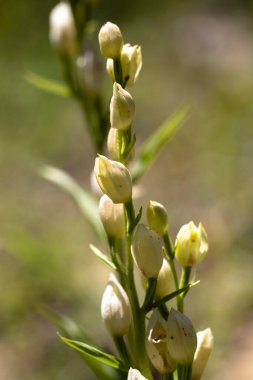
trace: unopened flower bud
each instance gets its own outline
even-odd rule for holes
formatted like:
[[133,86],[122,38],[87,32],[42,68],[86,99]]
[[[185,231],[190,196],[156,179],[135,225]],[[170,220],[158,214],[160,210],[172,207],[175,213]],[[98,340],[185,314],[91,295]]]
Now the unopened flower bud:
[[195,330],[189,318],[180,312],[175,310],[171,308],[168,319],[167,324],[167,328],[169,343],[169,351],[171,356],[177,363],[182,364],[189,364],[193,361],[194,355],[197,345],[197,338]]
[[147,378],[146,378],[136,369],[130,368],[128,372],[128,376],[127,380],[147,380]]
[[134,157],[134,147],[132,147],[132,148],[128,154],[125,153],[125,149],[127,148],[126,134],[125,131],[123,131],[119,129],[114,128],[110,128],[107,139],[107,147],[109,154],[110,158],[114,160],[119,161],[125,164],[129,163]]
[[101,309],[101,315],[106,327],[113,336],[122,336],[126,334],[130,326],[131,320],[131,310],[128,297],[125,291],[119,282],[113,274],[111,274],[106,288],[102,298]]
[[201,377],[206,366],[208,359],[213,348],[213,336],[212,332],[210,328],[208,328],[202,331],[198,332],[197,333],[197,348],[195,353],[194,358],[192,369],[192,380],[200,380]]
[[79,56],[77,60],[77,70],[79,78],[79,82],[82,87],[92,93],[97,94],[100,92],[103,82],[103,71],[101,67],[100,62],[97,57],[95,52],[90,48],[85,51],[83,55]]
[[158,236],[155,232],[144,225],[140,223],[136,228],[133,239],[131,250],[135,261],[138,267],[145,277],[150,278],[155,278],[157,277],[162,266],[163,260],[162,246],[161,241]]
[[167,324],[160,314],[158,310],[155,310],[151,316],[149,322],[147,330],[147,335],[146,346],[148,355],[150,360],[153,365],[159,372],[163,374],[171,372],[176,368],[176,362],[171,358],[168,347]]
[[165,235],[168,231],[168,214],[166,209],[163,205],[159,203],[154,201],[150,201],[147,210],[147,217],[148,225],[154,230],[161,236]]
[[131,200],[132,194],[132,183],[130,174],[126,166],[116,161],[110,160],[104,156],[100,155],[96,158],[95,163],[94,171],[99,185],[102,191],[115,203],[126,203]]
[[162,267],[158,275],[157,281],[156,290],[155,294],[157,298],[162,298],[169,294],[173,289],[173,285],[174,283],[172,274],[170,266],[167,260],[163,258],[163,262]]
[[129,92],[128,92],[121,87],[121,85],[115,82],[113,86],[113,95],[111,99],[110,106],[110,119],[111,127],[114,128],[124,130],[128,130],[131,126],[133,120],[135,108],[134,100],[133,99]]
[[124,238],[125,234],[124,210],[123,204],[114,204],[108,196],[104,194],[101,198],[99,204],[99,215],[102,222],[105,230],[108,235],[122,239]]
[[176,239],[175,246],[175,256],[179,263],[183,266],[192,266],[203,260],[208,250],[207,234],[204,228],[200,222],[198,228],[191,220],[191,222],[181,227]]
[[120,30],[118,26],[117,25],[110,22],[106,22],[101,28],[98,36],[100,48],[101,52],[104,57],[109,58],[115,59],[120,57],[121,50],[123,45],[123,38]]
[[141,47],[137,45],[132,46],[129,44],[125,44],[122,49],[121,54],[121,61],[122,69],[123,81],[127,86],[131,86],[134,85],[139,75],[142,65],[142,60]]
[[76,44],[76,31],[75,26],[74,19],[70,5],[66,2],[61,2],[53,8],[50,14],[49,22],[50,26],[50,32],[49,36],[51,43],[59,53],[71,55],[75,52]]

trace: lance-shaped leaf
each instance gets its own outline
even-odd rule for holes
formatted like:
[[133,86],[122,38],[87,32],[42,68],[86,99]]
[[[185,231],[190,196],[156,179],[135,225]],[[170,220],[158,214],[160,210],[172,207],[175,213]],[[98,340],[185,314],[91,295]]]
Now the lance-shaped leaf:
[[[87,335],[84,330],[80,327],[71,319],[65,315],[57,312],[46,305],[43,305],[40,311],[44,316],[54,324],[58,328],[60,332],[66,336],[76,339],[81,339]],[[99,362],[91,356],[83,353],[83,358],[88,367],[92,370],[97,377],[104,380],[121,380],[121,373],[113,368],[109,367],[103,363]],[[86,339],[91,340],[87,337]]]
[[68,345],[73,348],[82,353],[86,355],[86,354],[89,355],[100,362],[101,362],[111,367],[115,368],[124,372],[128,372],[128,367],[119,359],[112,355],[102,351],[99,349],[93,346],[87,344],[83,342],[73,340],[65,338],[60,335],[61,340]]
[[134,183],[147,171],[158,155],[163,147],[167,144],[176,131],[182,124],[186,116],[189,111],[189,107],[186,106],[181,108],[178,112],[164,122],[144,143],[140,149],[139,153],[131,170],[132,179]]
[[51,166],[44,166],[39,170],[39,174],[44,178],[57,185],[67,193],[71,196],[86,219],[93,228],[102,241],[105,241],[105,235],[103,227],[98,215],[98,204],[96,199],[89,193],[84,190],[72,177],[62,170]]
[[25,80],[32,85],[38,89],[43,91],[54,95],[63,97],[67,97],[71,96],[72,92],[70,88],[64,84],[58,81],[52,80],[36,74],[32,72],[28,72],[25,76]]
[[115,270],[117,270],[117,268],[113,262],[104,254],[95,246],[92,244],[89,245],[89,246],[93,253],[102,261],[112,269]]

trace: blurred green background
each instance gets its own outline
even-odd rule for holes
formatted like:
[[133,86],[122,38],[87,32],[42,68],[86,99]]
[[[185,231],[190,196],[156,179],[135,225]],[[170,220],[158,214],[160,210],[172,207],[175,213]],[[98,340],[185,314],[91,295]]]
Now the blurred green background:
[[[192,105],[191,112],[183,126],[140,183],[144,196],[137,202],[146,206],[149,199],[156,200],[167,206],[170,216],[171,232],[174,239],[180,226],[191,220],[202,221],[209,235],[210,251],[206,259],[198,268],[197,275],[201,282],[188,296],[187,311],[194,321],[197,330],[212,327],[215,338],[215,347],[203,380],[252,379],[253,325],[252,247],[253,239],[253,172],[253,6],[251,1],[199,1],[137,1],[101,0],[97,5],[95,15],[101,24],[109,19],[120,26],[126,42],[137,43],[142,46],[144,66],[138,82],[133,90],[137,111],[134,125],[139,145],[166,118],[184,103]],[[35,170],[44,163],[64,168],[88,190],[95,156],[77,103],[72,99],[59,98],[35,89],[23,79],[28,70],[50,78],[61,80],[61,73],[57,55],[48,42],[48,14],[56,2],[51,0],[37,1],[0,0],[0,47],[1,51],[0,120],[0,215],[0,378],[7,380],[41,380],[94,379],[79,356],[60,342],[56,334],[57,329],[42,314],[45,304],[71,317],[99,344],[110,348],[111,342],[100,320],[100,302],[109,271],[92,256],[87,244],[96,242],[95,236],[70,199],[58,189],[38,176]],[[105,84],[105,89],[110,95],[111,86],[109,78]]]

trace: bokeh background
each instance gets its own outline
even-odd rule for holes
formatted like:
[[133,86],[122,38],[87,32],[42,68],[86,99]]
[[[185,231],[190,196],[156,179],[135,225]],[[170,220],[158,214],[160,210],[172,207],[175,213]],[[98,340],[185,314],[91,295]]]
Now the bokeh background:
[[[142,73],[133,91],[137,107],[135,126],[139,145],[166,118],[185,103],[191,104],[191,113],[184,124],[140,183],[144,194],[138,202],[146,206],[149,199],[156,200],[167,206],[170,215],[171,233],[174,239],[181,225],[191,220],[202,221],[208,232],[211,251],[196,273],[202,284],[192,290],[187,302],[187,311],[194,321],[197,330],[211,326],[215,337],[215,347],[203,380],[252,379],[253,327],[253,288],[252,284],[253,208],[253,3],[249,0],[237,0],[138,1],[100,0],[94,13],[100,23],[110,20],[120,25],[126,42],[141,44],[144,63]],[[40,380],[95,379],[78,354],[62,344],[56,334],[57,329],[44,315],[45,305],[72,318],[99,344],[110,348],[111,342],[100,320],[100,302],[109,271],[93,256],[88,247],[89,242],[96,243],[96,237],[71,200],[60,190],[39,177],[36,172],[39,166],[46,163],[62,168],[70,173],[84,188],[89,189],[94,155],[78,104],[71,98],[60,98],[35,89],[23,79],[28,70],[50,78],[61,80],[61,71],[57,55],[48,42],[48,14],[56,2],[52,0],[36,1],[0,0],[0,74],[0,216],[0,378],[6,380]],[[109,79],[105,83],[105,90],[109,95],[111,86]]]

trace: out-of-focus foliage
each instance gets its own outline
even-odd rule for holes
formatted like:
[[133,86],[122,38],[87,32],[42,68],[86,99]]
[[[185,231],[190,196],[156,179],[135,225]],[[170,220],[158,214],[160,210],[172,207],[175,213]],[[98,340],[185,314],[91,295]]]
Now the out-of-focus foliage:
[[[191,301],[199,330],[211,326],[215,337],[215,349],[204,379],[228,379],[231,374],[241,380],[247,380],[247,359],[253,335],[252,327],[248,322],[252,316],[253,297],[252,290],[252,242],[253,176],[252,172],[253,152],[253,62],[252,1],[245,1],[137,1],[124,1],[109,0],[98,3],[96,14],[101,23],[108,20],[118,23],[126,36],[142,45],[144,64],[138,85],[134,91],[137,113],[134,125],[139,144],[185,101],[193,106],[190,117],[141,182],[145,207],[150,198],[165,204],[170,212],[170,226],[174,237],[182,224],[192,219],[197,223],[201,220],[206,227],[210,242],[210,253],[197,274],[202,284],[192,290]],[[48,41],[48,14],[56,2],[51,0],[20,2],[12,0],[0,3],[1,76],[0,143],[0,286],[1,290],[0,339],[0,377],[6,380],[93,379],[80,358],[63,346],[56,335],[56,329],[40,313],[44,304],[70,316],[106,348],[111,344],[103,329],[99,313],[100,300],[106,281],[108,270],[90,251],[88,243],[98,244],[92,231],[66,195],[36,175],[38,165],[46,163],[64,168],[88,190],[94,158],[78,105],[71,99],[57,97],[32,87],[23,79],[28,71],[61,81],[60,64]],[[110,95],[110,80],[104,90]]]

